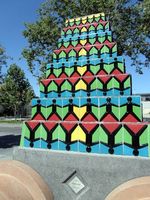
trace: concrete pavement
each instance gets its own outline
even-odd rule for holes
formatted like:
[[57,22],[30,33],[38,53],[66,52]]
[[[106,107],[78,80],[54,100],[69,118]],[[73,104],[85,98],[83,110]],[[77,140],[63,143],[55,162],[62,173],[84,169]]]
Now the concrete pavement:
[[20,135],[21,134],[21,130],[22,122],[21,124],[17,124],[5,123],[0,123],[0,138],[1,136],[12,135]]
[[0,123],[0,159],[12,159],[13,151],[13,147],[18,146],[20,141],[21,132],[21,128],[22,124],[16,124],[4,123]]

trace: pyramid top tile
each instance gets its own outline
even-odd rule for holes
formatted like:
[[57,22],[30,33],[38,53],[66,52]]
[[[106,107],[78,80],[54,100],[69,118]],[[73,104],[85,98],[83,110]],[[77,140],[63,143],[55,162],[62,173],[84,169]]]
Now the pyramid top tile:
[[105,16],[105,14],[103,13],[96,13],[98,14],[86,15],[88,16],[79,17],[71,19],[67,19],[66,22],[67,25],[69,21],[70,23],[74,22],[77,22],[82,21],[82,23],[86,23],[87,22],[87,18],[92,20],[93,18],[97,18],[97,19],[101,17],[104,18]]

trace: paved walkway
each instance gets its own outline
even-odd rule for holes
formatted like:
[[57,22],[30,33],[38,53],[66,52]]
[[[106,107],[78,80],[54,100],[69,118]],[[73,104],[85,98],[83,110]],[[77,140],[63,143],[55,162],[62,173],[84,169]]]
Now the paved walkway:
[[21,130],[22,124],[16,124],[4,123],[0,123],[0,136],[13,135],[20,135],[21,134]]
[[13,147],[18,146],[20,141],[21,132],[21,128],[22,124],[14,124],[0,123],[0,159],[12,159],[13,151]]

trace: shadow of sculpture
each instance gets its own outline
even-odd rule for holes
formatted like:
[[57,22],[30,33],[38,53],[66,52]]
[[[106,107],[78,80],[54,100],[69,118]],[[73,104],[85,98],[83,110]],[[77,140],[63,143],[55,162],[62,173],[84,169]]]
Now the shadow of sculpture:
[[6,136],[1,136],[0,139],[0,148],[10,148],[14,146],[18,146],[20,142],[20,137],[22,136],[18,135],[8,135]]

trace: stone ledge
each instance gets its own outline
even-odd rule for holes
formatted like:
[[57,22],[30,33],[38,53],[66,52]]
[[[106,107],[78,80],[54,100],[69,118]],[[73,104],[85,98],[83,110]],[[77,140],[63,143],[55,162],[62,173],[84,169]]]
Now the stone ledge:
[[[83,153],[66,152],[58,151],[35,149],[23,148],[15,148],[14,150],[13,159],[21,161],[27,164],[37,171],[45,180],[52,189],[54,195],[54,199],[57,200],[104,200],[109,193],[118,186],[123,183],[134,178],[150,175],[150,159],[148,158],[136,157],[103,155]],[[73,184],[77,184],[73,186],[76,187],[76,191],[79,191],[78,193],[74,192],[68,185],[72,185]]]

